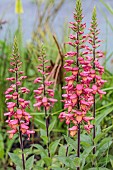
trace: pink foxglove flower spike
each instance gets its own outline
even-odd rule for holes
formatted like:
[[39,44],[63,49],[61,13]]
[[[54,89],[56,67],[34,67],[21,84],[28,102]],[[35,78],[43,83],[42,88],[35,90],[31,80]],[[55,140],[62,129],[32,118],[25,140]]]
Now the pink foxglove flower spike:
[[20,69],[22,64],[20,60],[20,55],[19,57],[17,42],[16,37],[14,40],[13,54],[13,58],[12,56],[10,65],[13,67],[8,71],[14,74],[14,77],[8,78],[6,79],[11,82],[11,83],[10,87],[6,90],[5,94],[7,105],[8,112],[3,115],[8,116],[8,118],[6,121],[11,129],[7,131],[9,135],[9,138],[12,139],[14,135],[14,134],[19,133],[20,141],[20,145],[22,152],[22,158],[23,166],[23,170],[25,170],[25,162],[23,150],[23,141],[22,137],[23,135],[27,135],[29,140],[31,134],[35,133],[34,132],[33,130],[29,130],[29,123],[31,118],[30,114],[25,111],[26,108],[30,106],[29,105],[30,101],[27,101],[20,97],[25,93],[29,93],[30,90],[25,87],[22,87],[22,80],[26,78],[26,76],[22,76],[23,72]]
[[[93,11],[91,24],[89,38],[89,43],[91,46],[90,50],[92,53],[93,58],[92,63],[92,68],[90,72],[91,73],[92,81],[92,88],[93,92],[92,90],[93,96],[93,116],[95,119],[96,115],[96,106],[95,95],[98,94],[100,95],[100,99],[102,98],[103,94],[107,93],[103,91],[102,92],[101,88],[106,81],[102,79],[102,76],[104,72],[104,67],[100,65],[99,60],[100,58],[104,57],[104,55],[102,51],[98,50],[98,48],[100,45],[101,40],[98,39],[99,31],[97,27],[98,27],[97,19],[96,14],[96,9],[95,6]],[[95,139],[96,135],[96,127],[94,124],[93,129],[93,140]],[[93,150],[93,154],[97,153],[96,152],[96,147],[94,146]]]
[[[81,5],[81,1],[77,0],[76,3],[76,7],[74,15],[74,18],[75,22],[70,22],[71,26],[70,28],[75,32],[68,37],[71,39],[72,43],[71,42],[67,43],[72,46],[74,50],[72,51],[67,52],[65,56],[66,61],[65,59],[64,69],[65,69],[68,76],[66,78],[65,76],[66,85],[62,88],[66,90],[66,94],[63,94],[64,100],[64,106],[65,112],[62,112],[59,116],[62,122],[64,119],[67,125],[74,125],[68,129],[70,133],[71,136],[75,136],[77,133],[78,137],[78,140],[77,157],[80,157],[80,126],[83,124],[85,130],[89,133],[90,131],[93,127],[94,126],[90,124],[90,121],[94,119],[93,117],[88,117],[87,114],[91,107],[93,103],[93,99],[91,86],[92,78],[90,75],[90,72],[92,68],[91,62],[94,58],[90,57],[91,51],[90,51],[88,46],[86,45],[85,44],[88,39],[89,35],[84,35],[84,30],[86,26],[86,24],[82,23],[83,18]],[[79,167],[76,169],[78,170],[81,168]]]
[[45,48],[44,50],[43,44],[41,48],[41,53],[39,58],[37,59],[39,60],[41,64],[40,63],[38,67],[37,68],[39,73],[40,71],[41,76],[35,79],[34,82],[35,83],[37,84],[38,88],[35,90],[34,90],[36,102],[34,105],[34,107],[38,109],[39,112],[42,108],[44,110],[46,123],[46,133],[48,140],[47,147],[48,153],[48,157],[50,157],[49,143],[50,143],[49,131],[49,127],[50,117],[49,113],[51,109],[57,101],[58,100],[54,99],[54,92],[52,88],[51,89],[51,84],[52,86],[54,82],[52,81],[46,81],[47,76],[52,73],[49,73],[48,70],[48,65],[47,65],[49,61],[47,60],[46,59]]

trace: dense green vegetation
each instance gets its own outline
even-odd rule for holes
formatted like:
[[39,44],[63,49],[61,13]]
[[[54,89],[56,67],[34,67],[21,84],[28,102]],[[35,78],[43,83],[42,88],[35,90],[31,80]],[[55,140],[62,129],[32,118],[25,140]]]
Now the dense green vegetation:
[[[65,54],[69,51],[73,50],[71,46],[64,44],[70,40],[68,38],[70,33],[74,33],[70,30],[64,22],[64,31],[62,40],[62,44],[58,42],[59,37],[56,37],[51,31],[51,20],[52,22],[62,6],[65,0],[60,0],[58,4],[53,8],[55,2],[48,0],[45,4],[45,9],[41,12],[41,6],[44,1],[33,1],[37,5],[39,21],[37,28],[32,34],[31,42],[26,45],[23,45],[23,38],[21,16],[22,9],[18,10],[23,6],[19,5],[17,11],[18,19],[18,27],[12,38],[7,42],[8,36],[5,41],[0,40],[0,106],[0,170],[9,170],[14,169],[21,170],[22,168],[21,154],[22,154],[20,147],[18,133],[10,140],[6,131],[10,129],[6,123],[7,117],[3,114],[7,112],[5,94],[4,94],[11,84],[6,78],[12,77],[12,73],[7,71],[11,67],[10,65],[12,54],[14,37],[17,37],[20,59],[22,62],[22,69],[27,77],[28,78],[24,80],[22,85],[31,90],[29,94],[23,94],[24,99],[30,101],[30,108],[27,108],[27,112],[29,112],[32,117],[30,124],[30,129],[34,129],[35,133],[34,135],[33,133],[28,141],[26,135],[23,135],[24,152],[26,163],[26,170],[34,169],[35,170],[73,170],[80,167],[80,170],[113,170],[113,73],[106,69],[107,62],[113,57],[113,53],[105,57],[103,64],[105,68],[102,78],[107,81],[101,89],[106,93],[100,101],[100,95],[96,95],[95,99],[96,105],[96,118],[91,123],[96,125],[96,135],[94,140],[92,136],[92,129],[90,134],[86,133],[82,127],[80,139],[80,158],[77,154],[77,134],[73,138],[69,134],[67,125],[58,118],[59,114],[64,111],[63,104],[61,101],[64,91],[61,86],[65,85],[64,72],[65,71],[63,67],[64,63]],[[47,80],[53,80],[54,82],[52,87],[55,93],[54,98],[58,100],[54,105],[54,107],[49,110],[49,114],[46,116],[43,108],[39,111],[33,106],[35,103],[34,93],[33,91],[37,89],[37,84],[32,83],[41,74],[37,71],[37,67],[40,63],[39,59],[42,54],[42,42],[43,42],[45,51],[44,56],[46,56],[49,61],[50,68],[46,71],[52,71],[52,74],[47,76]],[[49,116],[49,125],[48,129],[49,137],[49,147],[50,155],[49,157],[47,147],[48,143],[46,121]],[[101,0],[102,3],[113,16],[113,9],[105,2]],[[107,20],[107,16],[103,14],[103,16],[112,30],[112,24]],[[96,148],[96,152],[94,155],[93,151],[94,145]],[[91,115],[93,106],[88,114]],[[44,11],[52,11],[49,13]],[[106,50],[103,54],[107,54]]]

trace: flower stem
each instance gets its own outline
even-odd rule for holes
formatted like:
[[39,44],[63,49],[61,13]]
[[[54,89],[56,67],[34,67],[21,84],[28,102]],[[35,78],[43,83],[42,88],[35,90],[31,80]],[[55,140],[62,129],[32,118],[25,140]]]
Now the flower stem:
[[[78,125],[78,139],[77,152],[77,157],[80,157],[80,122]],[[80,167],[77,167],[77,170],[80,170]]]
[[[78,141],[77,146],[77,156],[79,159],[80,155],[80,122],[78,125],[78,134],[77,139],[78,137],[77,141],[78,139],[77,143]],[[79,43],[77,46],[77,59],[76,63],[77,67],[79,67],[79,63],[78,59],[79,55]],[[79,102],[79,96],[78,98],[77,107],[78,111],[80,109]],[[78,26],[77,39],[79,42],[79,24]],[[77,79],[77,83],[79,83],[79,72],[78,70]],[[77,167],[77,170],[80,170],[80,167]]]
[[[95,120],[96,114],[96,107],[95,96],[94,94],[94,98],[93,109],[93,116]],[[95,48],[93,48],[93,68],[95,71],[95,56],[96,58],[95,53]],[[93,129],[93,146],[94,144],[94,140],[96,136],[96,127],[94,124]],[[93,44],[95,47],[95,33],[94,31]],[[96,147],[94,146],[93,150],[93,154],[97,153],[96,152]],[[95,77],[93,83],[95,84]]]
[[[44,107],[45,116],[46,122],[46,133],[48,141],[47,142],[48,158],[49,156],[50,158],[49,142],[50,144],[49,139],[49,120],[50,118],[47,113],[46,107]],[[45,79],[44,73],[43,75],[43,87],[44,85],[43,95],[46,96],[46,90],[45,83]],[[42,59],[43,65],[43,73],[45,72],[44,58],[44,54],[42,57],[43,61]]]
[[[23,170],[25,170],[25,160],[23,150],[24,152],[23,142],[22,137],[22,133],[20,129],[20,124],[19,126],[19,133],[20,143],[20,147],[22,151],[22,160]],[[18,94],[18,88],[17,84],[18,80],[18,73],[16,70],[16,91]],[[19,104],[18,95],[17,96],[17,108],[19,108]],[[16,69],[18,69],[17,62],[16,60]],[[18,119],[19,123],[20,123],[20,122]]]
[[22,137],[22,133],[20,129],[20,125],[19,127],[19,133],[20,141],[20,145],[22,152],[22,160],[23,170],[25,170],[25,160],[23,150],[24,152],[23,142]]
[[[96,127],[97,126],[93,125],[93,146],[94,144],[94,140],[96,136]],[[96,107],[95,100],[95,96],[94,94],[94,98],[93,111],[93,116],[95,119],[95,113]],[[96,146],[94,146],[93,150],[93,154],[97,153],[96,152]]]
[[[69,147],[67,143],[66,152],[66,156],[67,158],[68,154]],[[68,130],[70,127],[70,123],[67,128],[67,137],[69,137],[69,130]]]
[[48,139],[47,146],[48,153],[48,157],[50,157],[49,142],[50,144],[49,139],[49,116],[47,116],[47,111],[45,106],[44,110],[45,108],[45,112],[46,126],[46,134]]

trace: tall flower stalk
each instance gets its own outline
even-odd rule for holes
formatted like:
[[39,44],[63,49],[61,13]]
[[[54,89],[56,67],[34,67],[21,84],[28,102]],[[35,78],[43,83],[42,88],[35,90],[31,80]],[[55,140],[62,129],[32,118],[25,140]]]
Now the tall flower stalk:
[[8,116],[8,118],[6,121],[11,129],[7,131],[9,135],[9,138],[12,139],[14,135],[14,134],[19,133],[20,143],[20,147],[22,151],[22,156],[23,170],[25,170],[25,159],[23,150],[24,150],[22,135],[27,135],[29,140],[31,134],[35,133],[33,132],[35,131],[29,130],[29,126],[30,118],[31,118],[30,114],[25,111],[28,106],[29,108],[29,102],[31,101],[27,101],[20,97],[25,93],[27,94],[31,91],[25,87],[22,87],[22,80],[23,80],[28,76],[23,76],[23,71],[20,70],[22,63],[20,60],[20,56],[19,55],[17,41],[15,37],[14,41],[13,52],[13,56],[11,59],[11,60],[10,64],[12,68],[9,69],[9,73],[10,71],[13,75],[14,73],[14,77],[7,78],[8,82],[9,80],[11,84],[10,86],[6,91],[5,93],[6,101],[8,112],[3,115]]
[[52,74],[48,71],[49,66],[47,65],[49,61],[47,60],[46,59],[46,55],[45,50],[42,44],[40,56],[38,59],[40,62],[39,66],[36,68],[38,68],[38,72],[42,73],[41,74],[41,76],[35,79],[34,82],[35,83],[36,83],[40,86],[36,89],[38,90],[34,90],[36,102],[34,105],[38,110],[39,111],[40,111],[42,107],[43,108],[45,115],[46,130],[46,134],[48,139],[47,146],[48,153],[48,157],[50,157],[50,152],[49,148],[50,142],[49,129],[50,119],[50,115],[49,113],[51,109],[57,101],[58,100],[54,99],[54,92],[52,88],[51,87],[52,83],[53,85],[53,81],[47,81],[46,79],[49,74]]
[[[73,30],[74,34],[71,34],[69,37],[72,41],[66,43],[68,44],[74,48],[74,51],[70,51],[65,55],[66,61],[65,59],[64,69],[65,69],[68,76],[66,77],[65,78],[66,82],[66,86],[62,88],[66,90],[66,94],[61,95],[66,99],[63,100],[64,104],[64,107],[65,111],[60,113],[59,117],[61,121],[65,120],[67,125],[72,125],[73,123],[73,126],[68,129],[72,137],[78,134],[77,137],[78,144],[77,147],[77,157],[80,157],[80,143],[81,125],[83,124],[85,130],[89,133],[90,133],[90,128],[91,130],[94,126],[90,124],[90,120],[91,120],[95,119],[92,117],[88,117],[87,114],[91,107],[93,103],[92,89],[90,87],[90,83],[91,85],[92,78],[90,75],[90,71],[92,67],[91,64],[92,58],[88,55],[92,53],[89,51],[89,47],[85,44],[88,38],[88,35],[84,35],[84,30],[86,26],[86,24],[82,22],[83,18],[82,11],[81,2],[82,1],[78,0],[76,2],[76,7],[74,15],[74,18],[75,22],[70,22],[71,26],[69,27]],[[77,166],[77,170],[81,169]]]
[[[100,46],[101,39],[100,41],[98,37],[100,30],[99,32],[98,26],[96,14],[96,9],[95,6],[92,14],[92,20],[90,29],[89,42],[91,46],[92,55],[93,59],[92,63],[93,69],[91,71],[92,76],[93,80],[92,79],[93,83],[92,81],[93,96],[94,100],[93,105],[93,116],[95,119],[96,115],[96,104],[95,97],[97,93],[101,96],[99,97],[102,98],[102,95],[106,93],[102,91],[101,88],[106,81],[104,80],[102,80],[102,75],[104,71],[104,67],[100,65],[99,60],[98,62],[99,58],[105,57],[104,56],[104,55],[102,51],[97,49],[99,48],[97,47],[101,47]],[[94,123],[93,130],[93,143],[94,141],[94,140],[96,136],[96,127]],[[96,146],[94,146],[93,150],[93,154],[97,153],[96,152]]]

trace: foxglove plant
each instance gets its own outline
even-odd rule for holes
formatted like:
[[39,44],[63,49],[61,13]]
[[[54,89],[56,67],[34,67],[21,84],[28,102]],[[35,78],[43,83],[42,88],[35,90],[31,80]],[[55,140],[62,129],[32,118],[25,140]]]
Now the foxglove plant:
[[[92,79],[90,73],[92,66],[91,64],[92,58],[88,55],[92,53],[89,51],[89,47],[85,44],[88,38],[88,35],[84,35],[84,30],[87,24],[83,23],[82,22],[83,18],[82,11],[81,2],[82,1],[78,0],[76,2],[76,7],[74,15],[74,18],[75,22],[70,22],[71,26],[70,27],[74,32],[74,34],[71,34],[69,37],[72,41],[66,43],[68,44],[74,48],[74,51],[71,51],[67,52],[65,61],[64,68],[66,72],[70,72],[69,76],[65,78],[66,82],[66,86],[62,88],[66,90],[66,94],[63,94],[64,100],[63,99],[64,105],[64,109],[66,110],[67,108],[67,111],[63,112],[60,113],[59,117],[61,121],[65,120],[67,125],[72,124],[74,125],[70,128],[69,127],[70,134],[71,136],[75,136],[77,132],[78,134],[78,142],[77,157],[80,157],[80,125],[82,124],[84,125],[84,129],[89,133],[90,133],[90,131],[93,127],[93,125],[91,125],[90,120],[91,120],[95,119],[92,117],[88,117],[87,114],[91,107],[93,103],[93,98],[92,91],[93,91],[90,87],[90,86]],[[76,168],[79,170],[80,168],[81,167]]]
[[46,80],[47,76],[50,74],[48,70],[50,69],[47,69],[51,66],[47,65],[49,61],[47,60],[46,59],[45,49],[44,48],[42,44],[40,57],[38,57],[38,59],[40,62],[39,66],[37,67],[38,71],[39,73],[40,71],[41,76],[35,79],[34,82],[34,83],[38,84],[38,88],[35,90],[34,90],[36,102],[34,105],[38,110],[39,112],[42,108],[43,109],[45,114],[46,128],[46,133],[48,140],[47,147],[48,153],[48,157],[50,157],[50,153],[49,146],[50,143],[49,130],[50,117],[49,113],[51,109],[57,101],[58,100],[54,99],[54,91],[51,87],[51,85],[55,82]]
[[23,170],[25,170],[25,160],[23,150],[24,149],[23,145],[23,141],[22,137],[23,135],[27,135],[29,140],[31,134],[35,133],[34,132],[33,130],[29,130],[29,125],[31,117],[29,113],[26,112],[26,108],[29,107],[29,101],[24,100],[21,96],[26,93],[26,94],[30,92],[30,90],[25,87],[22,87],[22,80],[23,80],[28,76],[23,76],[23,71],[20,70],[22,63],[20,60],[20,56],[19,55],[17,41],[15,37],[14,41],[13,52],[13,56],[10,63],[11,67],[9,70],[10,73],[14,74],[14,77],[7,78],[7,79],[10,83],[11,84],[9,88],[5,91],[5,95],[8,112],[3,115],[8,116],[8,118],[6,121],[11,129],[7,131],[9,135],[9,138],[12,139],[14,135],[14,134],[19,133],[20,142],[20,146],[22,151],[22,156]]
[[[104,55],[102,51],[100,50],[98,50],[98,48],[100,45],[101,40],[99,40],[98,35],[99,35],[99,31],[98,26],[96,14],[96,8],[94,8],[92,15],[92,20],[90,29],[89,40],[88,40],[91,46],[90,51],[92,51],[92,56],[93,58],[92,63],[93,69],[92,67],[91,73],[93,80],[92,79],[93,99],[94,97],[93,106],[93,116],[95,119],[96,115],[96,108],[95,95],[98,93],[100,95],[100,99],[101,99],[103,94],[105,94],[105,92],[101,90],[101,88],[106,81],[102,79],[102,76],[104,72],[104,67],[100,65],[99,60],[100,58],[104,57]],[[94,124],[93,129],[93,140],[95,139],[96,135],[96,128]],[[93,150],[93,154],[97,153],[96,152],[96,147],[94,147]]]

